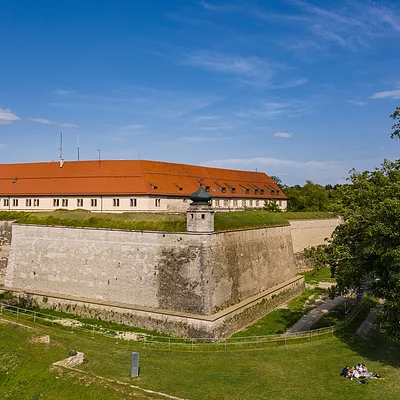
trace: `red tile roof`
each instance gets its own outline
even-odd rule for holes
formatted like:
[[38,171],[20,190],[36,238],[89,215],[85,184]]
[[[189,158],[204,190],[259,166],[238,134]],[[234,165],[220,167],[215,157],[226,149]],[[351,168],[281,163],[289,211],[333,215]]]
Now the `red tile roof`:
[[160,196],[166,195],[180,197],[187,197],[201,186],[208,189],[213,197],[277,199],[287,198],[273,180],[264,173],[232,170],[163,162],[140,160],[104,160],[102,161],[66,161],[61,169],[60,162],[12,164],[0,164],[0,196],[37,196],[52,195],[56,196],[65,195],[136,195],[144,194]]

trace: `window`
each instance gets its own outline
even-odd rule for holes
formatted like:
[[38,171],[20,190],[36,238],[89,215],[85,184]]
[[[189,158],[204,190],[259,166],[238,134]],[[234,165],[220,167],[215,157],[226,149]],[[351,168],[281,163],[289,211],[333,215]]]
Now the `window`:
[[260,194],[263,195],[264,195],[265,191],[264,190],[260,190]]
[[77,207],[83,207],[84,203],[83,204],[83,199],[77,199]]
[[137,199],[130,199],[130,206],[133,207],[137,207]]
[[14,207],[18,207],[18,199],[13,199],[13,205]]
[[236,188],[231,188],[232,194],[235,194],[236,192]]
[[278,204],[279,202],[279,207],[283,206],[282,205],[282,201],[280,199],[279,201]]
[[272,189],[271,192],[272,196],[273,195],[275,194],[275,190]]
[[280,191],[278,189],[277,191],[276,189],[276,193],[278,196]]
[[210,186],[205,186],[205,190],[206,192],[210,192]]
[[222,193],[226,193],[226,188],[225,187],[221,187],[221,191]]
[[120,200],[118,199],[113,199],[113,206],[115,207],[119,207],[120,203]]
[[253,200],[249,200],[248,203],[250,208],[251,207],[253,206]]
[[249,189],[245,189],[245,193],[248,194],[249,194]]
[[68,199],[62,199],[62,207],[68,207]]
[[3,206],[8,207],[9,205],[9,199],[4,199],[3,202]]
[[221,200],[217,199],[215,201],[215,207],[219,207],[220,205],[220,201]]
[[59,205],[59,199],[53,199],[53,205],[54,207],[58,207]]
[[39,206],[39,199],[34,199],[34,206]]
[[237,207],[238,203],[238,202],[235,198],[233,201],[233,206],[236,207]]
[[255,189],[254,191],[257,196],[258,193],[258,189]]
[[26,199],[26,206],[28,207],[32,206],[32,200],[30,199]]
[[205,219],[205,214],[201,214],[201,218],[204,219]]
[[91,206],[93,207],[97,207],[97,199],[91,199]]
[[160,207],[161,205],[161,200],[159,199],[155,199],[155,207]]
[[259,200],[254,201],[256,202],[256,207],[259,207]]

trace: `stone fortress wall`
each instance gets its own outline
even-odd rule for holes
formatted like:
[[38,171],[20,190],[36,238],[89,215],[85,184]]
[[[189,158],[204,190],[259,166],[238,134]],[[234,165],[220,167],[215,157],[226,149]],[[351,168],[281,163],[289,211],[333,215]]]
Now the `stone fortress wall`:
[[[35,297],[42,306],[54,307],[88,316],[94,316],[184,336],[227,336],[251,322],[286,300],[300,293],[304,286],[303,278],[295,276],[297,271],[295,256],[303,246],[319,244],[335,225],[332,220],[293,221],[291,227],[276,227],[220,233],[174,233],[127,231],[81,228],[53,227],[14,224],[12,228],[12,243],[5,281],[5,287]],[[10,249],[11,223],[1,222],[0,255],[4,254],[3,271]]]

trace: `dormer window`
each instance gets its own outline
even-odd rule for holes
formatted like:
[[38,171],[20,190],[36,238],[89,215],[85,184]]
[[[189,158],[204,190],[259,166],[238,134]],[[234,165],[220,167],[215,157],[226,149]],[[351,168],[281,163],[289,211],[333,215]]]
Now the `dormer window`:
[[205,190],[206,192],[210,192],[210,186],[205,186]]
[[278,196],[280,191],[278,189],[277,191],[276,189],[276,193]]
[[154,189],[152,190],[157,190],[158,188],[158,186],[157,185],[153,185],[153,184],[149,182],[150,186]]
[[236,188],[231,188],[232,194],[235,194],[236,192]]
[[263,195],[264,195],[265,191],[264,190],[260,190],[260,194]]
[[255,189],[254,192],[257,196],[258,193],[258,189]]
[[222,193],[226,193],[226,188],[225,187],[221,187],[221,191]]
[[248,194],[249,194],[249,189],[245,189],[245,193]]
[[272,189],[271,192],[272,196],[273,195],[275,194],[275,190]]

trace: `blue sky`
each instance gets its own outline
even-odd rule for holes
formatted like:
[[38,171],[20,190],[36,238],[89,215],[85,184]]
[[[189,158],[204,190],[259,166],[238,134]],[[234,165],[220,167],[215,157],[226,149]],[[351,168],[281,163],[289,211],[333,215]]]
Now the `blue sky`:
[[81,159],[96,159],[100,148],[102,159],[147,159],[260,171],[279,176],[287,184],[303,184],[307,178],[322,184],[342,182],[351,168],[359,170],[372,169],[386,159],[398,159],[400,143],[390,139],[392,120],[388,117],[400,103],[400,5],[398,1],[309,1],[287,0],[219,1],[163,0],[133,1],[20,0],[0,2],[0,34],[2,38],[2,54],[0,61],[0,163],[58,160],[59,136],[63,132],[63,155],[66,160],[76,160],[78,142]]

